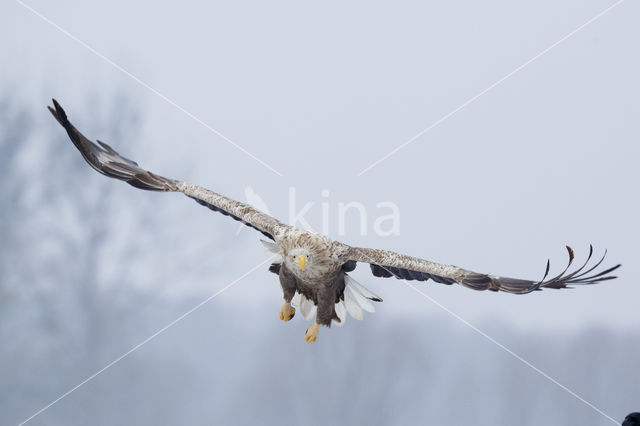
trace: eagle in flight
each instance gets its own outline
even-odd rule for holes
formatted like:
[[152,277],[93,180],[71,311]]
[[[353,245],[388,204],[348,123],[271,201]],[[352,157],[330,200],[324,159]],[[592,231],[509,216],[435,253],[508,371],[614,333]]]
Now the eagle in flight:
[[311,319],[315,313],[315,322],[305,331],[306,342],[316,342],[320,325],[330,327],[332,323],[342,326],[348,314],[357,319],[362,319],[363,310],[373,312],[373,302],[382,302],[380,298],[352,278],[348,273],[354,270],[358,262],[367,263],[375,277],[394,277],[398,279],[424,281],[432,280],[445,285],[458,284],[476,290],[502,291],[517,294],[524,294],[544,288],[562,289],[572,285],[594,284],[617,277],[610,275],[619,265],[600,271],[596,270],[604,260],[604,256],[592,266],[586,267],[594,252],[592,247],[584,264],[575,271],[567,273],[574,258],[573,250],[567,246],[570,262],[560,275],[548,279],[549,261],[543,278],[538,281],[518,279],[485,274],[384,250],[352,247],[319,234],[288,225],[252,207],[196,185],[160,176],[141,168],[137,163],[122,156],[104,142],[91,142],[71,124],[61,106],[53,99],[54,108],[47,107],[56,119],[65,129],[71,140],[89,165],[105,176],[122,180],[137,188],[154,191],[181,192],[202,205],[242,223],[260,232],[271,241],[262,241],[276,257],[269,270],[278,275],[285,301],[279,312],[279,318],[286,322],[294,317],[296,305],[306,319]]

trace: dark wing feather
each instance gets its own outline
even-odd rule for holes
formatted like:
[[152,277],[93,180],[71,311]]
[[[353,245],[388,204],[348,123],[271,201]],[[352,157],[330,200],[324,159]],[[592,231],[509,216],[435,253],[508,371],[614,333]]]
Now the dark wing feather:
[[502,291],[517,294],[524,294],[544,288],[552,288],[556,289],[567,288],[571,285],[588,285],[617,278],[609,274],[621,266],[619,264],[599,272],[594,272],[604,260],[606,252],[599,261],[589,268],[585,270],[594,253],[591,245],[587,259],[581,266],[572,272],[568,273],[574,259],[574,251],[567,245],[569,260],[567,265],[562,272],[553,278],[547,279],[550,269],[550,262],[547,261],[546,270],[542,279],[538,281],[511,278],[473,272],[451,265],[445,265],[388,251],[372,249],[356,248],[351,249],[350,259],[361,262],[369,263],[374,277],[394,277],[398,279],[424,281],[431,279],[436,282],[449,285],[455,283],[477,290]]
[[89,140],[70,123],[64,110],[54,98],[53,100],[54,108],[48,106],[49,110],[56,119],[65,129],[69,137],[89,165],[103,175],[124,181],[137,188],[151,191],[182,192],[199,203],[215,211],[219,212],[245,224],[272,239],[279,228],[286,226],[270,216],[257,210],[252,207],[198,186],[160,176],[142,168],[135,162],[122,156],[106,143],[96,140],[97,144]]

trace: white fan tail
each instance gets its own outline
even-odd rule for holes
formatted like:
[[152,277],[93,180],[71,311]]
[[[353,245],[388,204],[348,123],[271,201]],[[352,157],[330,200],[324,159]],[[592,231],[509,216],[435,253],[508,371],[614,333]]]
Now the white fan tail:
[[362,309],[368,312],[373,313],[375,312],[375,309],[372,303],[366,298],[361,295],[356,291],[355,292],[353,288],[351,288],[351,290],[356,301]]
[[301,299],[302,295],[300,293],[296,292],[295,293],[291,301],[291,305],[292,305],[298,308],[301,306]]
[[345,322],[347,317],[347,313],[346,308],[344,303],[341,299],[339,302],[335,304],[335,311],[340,321],[333,319],[333,324],[335,324],[340,327],[342,327],[343,326]]
[[371,291],[365,287],[351,276],[345,273],[345,286],[351,286],[354,291],[362,296],[367,299],[378,302],[383,302],[382,298],[381,298]]
[[[332,323],[338,326],[343,326],[348,315],[357,320],[363,320],[363,310],[372,313],[376,311],[371,301],[382,301],[381,298],[366,288],[349,275],[345,273],[345,280],[344,299],[335,304],[335,313],[339,320],[333,319]],[[290,303],[298,309],[306,321],[313,318],[317,311],[317,306],[310,300],[306,298],[303,294],[296,292]],[[261,240],[268,249],[276,244]]]
[[358,320],[362,320],[363,316],[362,309],[359,303],[350,287],[345,286],[344,295],[344,302],[347,312],[354,318]]
[[306,320],[311,320],[316,313],[317,308],[313,302],[305,297],[304,295],[296,291],[291,301],[291,305],[297,308],[302,315]]
[[303,295],[301,295],[300,311],[305,319],[305,320],[309,320],[313,318],[316,313],[317,308],[312,301],[308,299]]

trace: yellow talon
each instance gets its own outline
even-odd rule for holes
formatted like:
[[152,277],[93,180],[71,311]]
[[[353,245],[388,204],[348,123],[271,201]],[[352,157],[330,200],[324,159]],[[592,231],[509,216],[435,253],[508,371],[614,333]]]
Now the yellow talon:
[[279,312],[279,318],[284,321],[286,322],[290,320],[294,317],[295,313],[295,308],[291,306],[290,302],[285,302],[282,306]]
[[313,323],[307,330],[305,334],[305,339],[307,343],[315,342],[317,339],[319,331],[319,326],[317,323]]

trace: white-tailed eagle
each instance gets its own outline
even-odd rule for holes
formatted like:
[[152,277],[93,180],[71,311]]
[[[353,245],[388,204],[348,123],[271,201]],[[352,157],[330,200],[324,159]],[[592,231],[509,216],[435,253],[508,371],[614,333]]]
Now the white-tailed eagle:
[[456,283],[475,290],[502,291],[517,294],[524,294],[544,288],[562,289],[572,285],[592,284],[616,278],[610,275],[620,264],[602,271],[597,270],[604,259],[604,255],[594,266],[586,267],[593,254],[592,246],[585,264],[569,274],[568,269],[574,258],[573,250],[568,246],[569,262],[564,272],[548,280],[549,261],[543,279],[536,281],[510,278],[474,272],[451,265],[446,265],[389,251],[349,246],[319,234],[288,225],[250,206],[193,184],[160,176],[142,168],[135,162],[121,156],[108,145],[98,140],[96,144],[84,137],[69,121],[63,109],[54,98],[54,108],[48,107],[55,118],[66,130],[71,140],[89,165],[101,174],[124,181],[137,188],[154,191],[181,192],[200,204],[230,217],[260,232],[274,242],[262,242],[279,257],[268,270],[278,274],[285,301],[279,312],[280,320],[289,321],[295,314],[296,305],[308,320],[315,314],[315,322],[306,330],[305,339],[309,343],[317,340],[319,325],[330,327],[332,322],[341,325],[348,314],[357,319],[362,319],[362,310],[374,311],[370,301],[381,302],[379,298],[347,274],[354,270],[358,262],[369,264],[374,276],[421,281],[433,280],[438,283],[449,285]]

